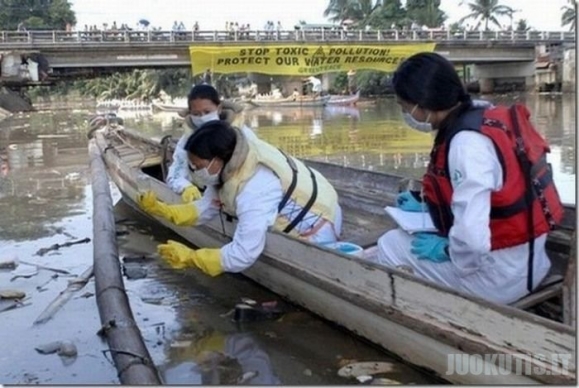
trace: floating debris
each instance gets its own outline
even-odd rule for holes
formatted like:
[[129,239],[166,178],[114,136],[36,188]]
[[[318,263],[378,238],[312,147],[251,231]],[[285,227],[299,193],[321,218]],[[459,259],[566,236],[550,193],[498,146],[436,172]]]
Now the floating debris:
[[312,376],[313,374],[312,370],[308,369],[305,369],[303,372],[304,375],[307,376]]
[[274,320],[279,318],[283,315],[283,311],[273,308],[255,307],[245,304],[236,304],[234,314],[233,321],[238,322],[245,322],[265,320]]
[[386,378],[376,378],[372,380],[370,384],[373,385],[401,385],[402,383],[398,381]]
[[133,256],[124,256],[122,259],[123,263],[142,263],[152,261],[154,260],[154,258],[149,256],[143,255],[137,255]]
[[0,290],[0,299],[22,299],[26,296],[25,292],[24,292],[17,290]]
[[38,274],[38,269],[36,266],[26,265],[19,265],[12,273],[14,276],[9,281],[13,281],[19,278],[29,278]]
[[144,267],[136,263],[126,263],[122,265],[123,273],[127,278],[132,280],[135,279],[141,279],[146,277],[148,272],[146,267]]
[[0,261],[0,270],[14,270],[18,266],[18,262],[17,259],[3,259],[1,260]]
[[388,373],[394,371],[395,368],[393,364],[388,362],[360,362],[349,364],[343,367],[338,371],[338,375],[342,377],[352,377],[356,378],[360,376],[371,375],[383,373]]
[[356,378],[359,382],[363,384],[368,382],[374,379],[373,378],[373,377],[369,375],[360,375],[362,376],[357,376]]
[[91,241],[91,239],[89,238],[83,238],[85,239],[68,242],[61,244],[54,244],[48,247],[39,249],[36,253],[35,255],[42,256],[51,251],[58,250],[61,248],[65,247],[69,247],[73,245],[87,243]]
[[257,371],[250,371],[246,372],[236,380],[237,385],[244,385],[259,375],[259,372]]
[[36,347],[35,346],[35,350],[39,353],[44,355],[57,353],[59,356],[68,357],[76,357],[78,353],[76,346],[72,342],[68,341],[56,341]]

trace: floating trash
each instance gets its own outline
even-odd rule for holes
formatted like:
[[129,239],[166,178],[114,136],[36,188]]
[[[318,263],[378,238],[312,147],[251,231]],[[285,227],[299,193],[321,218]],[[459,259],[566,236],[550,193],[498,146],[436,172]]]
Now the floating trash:
[[388,373],[393,372],[395,368],[393,364],[388,362],[360,362],[356,363],[349,364],[343,367],[338,371],[338,375],[342,377],[352,377],[356,378],[360,376],[373,375],[383,373]]

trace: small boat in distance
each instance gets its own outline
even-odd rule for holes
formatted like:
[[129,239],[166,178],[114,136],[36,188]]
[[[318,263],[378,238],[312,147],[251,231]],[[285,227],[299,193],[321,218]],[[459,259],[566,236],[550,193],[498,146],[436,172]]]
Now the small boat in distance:
[[355,105],[359,99],[360,97],[360,91],[357,91],[356,94],[352,95],[331,95],[329,100],[327,104],[329,105],[336,106],[344,106]]
[[306,107],[321,107],[325,106],[328,102],[332,96],[327,95],[327,96],[314,97],[306,96],[295,97],[279,98],[264,98],[260,99],[258,98],[249,100],[248,103],[254,106],[259,107],[295,107],[299,108]]

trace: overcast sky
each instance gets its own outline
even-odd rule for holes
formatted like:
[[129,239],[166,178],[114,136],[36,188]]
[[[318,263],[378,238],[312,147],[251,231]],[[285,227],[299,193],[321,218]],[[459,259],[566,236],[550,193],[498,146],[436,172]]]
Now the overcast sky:
[[[116,21],[119,27],[123,22],[133,28],[140,19],[148,19],[152,25],[170,29],[175,20],[183,22],[187,29],[192,29],[193,24],[198,21],[201,30],[223,29],[226,21],[235,21],[241,24],[250,23],[252,29],[262,29],[267,20],[281,21],[283,28],[291,29],[300,19],[310,23],[327,23],[322,13],[330,0],[97,0],[70,0],[77,15],[79,30],[86,24],[102,26],[102,23]],[[500,0],[500,3],[521,11],[515,14],[515,20],[522,18],[527,19],[529,25],[539,30],[561,30],[561,7],[567,4],[567,0]],[[447,25],[468,14],[468,8],[464,5],[459,7],[460,0],[441,0],[441,7],[449,17]],[[510,24],[509,18],[504,18],[501,23]]]

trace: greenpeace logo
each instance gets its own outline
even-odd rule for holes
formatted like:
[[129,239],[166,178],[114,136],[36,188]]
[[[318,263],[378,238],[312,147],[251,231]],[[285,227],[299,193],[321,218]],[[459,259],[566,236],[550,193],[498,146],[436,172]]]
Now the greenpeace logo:
[[447,368],[446,375],[466,375],[505,376],[514,374],[527,376],[550,375],[569,375],[572,358],[571,354],[563,354],[535,355],[531,356],[524,354],[449,354],[447,357]]

